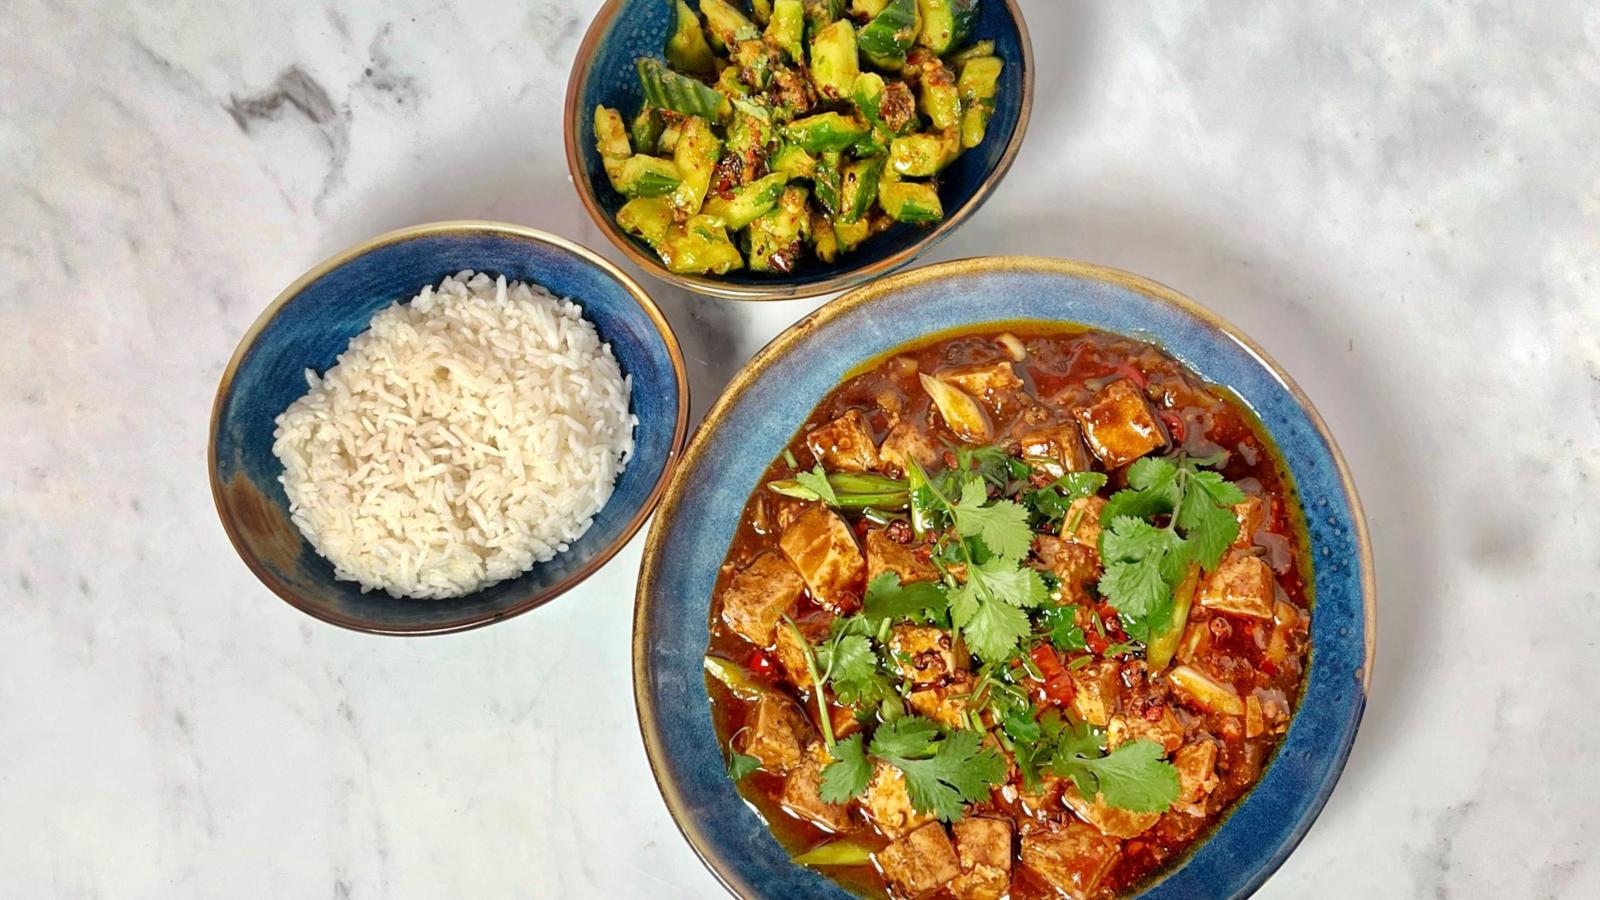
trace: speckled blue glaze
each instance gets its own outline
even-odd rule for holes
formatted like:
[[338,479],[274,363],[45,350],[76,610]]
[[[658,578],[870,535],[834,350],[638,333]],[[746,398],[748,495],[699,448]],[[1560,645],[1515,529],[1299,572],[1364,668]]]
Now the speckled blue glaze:
[[[639,302],[616,270],[584,252],[519,229],[485,224],[445,223],[375,240],[375,246],[341,262],[289,295],[244,341],[219,392],[213,425],[212,477],[220,511],[241,554],[268,586],[309,613],[347,627],[397,633],[446,631],[480,624],[536,606],[608,556],[636,529],[642,508],[657,496],[657,487],[682,440],[687,392],[676,342]],[[590,529],[570,549],[522,576],[454,600],[403,600],[378,591],[363,594],[353,582],[336,580],[332,568],[289,523],[287,499],[278,480],[283,469],[272,451],[274,419],[307,390],[304,370],[326,371],[377,311],[465,268],[541,284],[555,294],[577,299],[632,381],[631,409],[638,417],[635,453]],[[266,498],[269,508],[252,517],[236,479],[243,478]],[[273,552],[274,542],[299,541],[295,553]]]
[[1319,429],[1312,413],[1253,351],[1192,310],[1145,292],[1147,284],[1098,270],[1065,271],[1020,259],[985,269],[963,261],[906,273],[871,301],[794,326],[805,337],[771,359],[764,371],[697,435],[657,514],[644,563],[650,595],[641,595],[636,627],[636,691],[648,713],[640,718],[659,783],[695,848],[730,889],[744,896],[785,897],[847,896],[832,880],[788,861],[785,852],[725,776],[700,663],[708,641],[708,609],[714,580],[745,501],[764,470],[823,396],[860,363],[934,331],[1017,319],[1072,322],[1157,343],[1211,382],[1228,386],[1261,418],[1280,450],[1302,496],[1314,567],[1311,665],[1303,701],[1274,763],[1221,827],[1178,868],[1146,889],[1151,898],[1238,897],[1250,894],[1278,867],[1307,831],[1341,772],[1363,710],[1369,602],[1359,504],[1342,477],[1336,451]]
[[[599,38],[592,57],[575,72],[577,104],[570,110],[584,176],[577,189],[590,193],[604,213],[604,225],[618,241],[633,242],[651,260],[656,259],[653,249],[618,229],[613,218],[626,199],[611,188],[595,145],[593,111],[599,105],[617,108],[628,122],[642,105],[643,97],[634,64],[639,57],[660,57],[673,22],[672,4],[666,0],[620,0],[621,8]],[[972,40],[994,39],[997,54],[1005,63],[998,85],[995,112],[981,145],[964,153],[939,176],[941,202],[948,220],[977,195],[982,184],[997,170],[1023,115],[1023,35],[1008,3],[986,2],[981,4]],[[899,224],[866,242],[857,250],[826,264],[809,256],[793,275],[758,274],[741,271],[707,278],[727,284],[763,287],[792,285],[797,295],[805,295],[804,286],[817,284],[865,267],[906,250],[930,235],[928,228]],[[946,232],[916,251],[920,254],[931,248]]]

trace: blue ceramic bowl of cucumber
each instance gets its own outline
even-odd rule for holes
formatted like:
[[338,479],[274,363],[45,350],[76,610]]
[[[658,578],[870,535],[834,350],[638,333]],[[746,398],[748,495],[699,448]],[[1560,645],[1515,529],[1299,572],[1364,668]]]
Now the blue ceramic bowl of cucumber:
[[[602,232],[632,260],[653,275],[699,293],[731,299],[761,300],[806,297],[845,289],[903,266],[942,240],[975,213],[1010,168],[1027,128],[1033,85],[1031,43],[1016,0],[754,0],[609,0],[594,19],[579,49],[569,80],[563,117],[569,171],[581,199]],[[708,196],[693,186],[716,157],[693,150],[717,142],[764,147],[748,168],[718,168]],[[831,213],[838,156],[845,186],[865,184],[882,202],[866,201],[867,215],[843,196],[838,216]],[[910,121],[894,118],[904,57],[919,84]],[[773,85],[787,84],[785,72],[812,73],[804,88],[816,99],[792,106]],[[673,124],[678,109],[712,123],[711,140],[676,144],[681,135],[702,133]],[[817,228],[797,209],[803,189],[812,211],[830,215],[827,228]],[[770,77],[766,87],[741,97],[737,79],[759,82]],[[648,100],[675,113],[640,117]],[[948,77],[919,78],[941,64]],[[595,116],[599,106],[617,112],[618,120]],[[799,245],[788,241],[796,228],[807,231]],[[888,85],[889,112],[883,112],[881,86]],[[802,250],[769,253],[773,243]],[[723,62],[743,51],[737,65]],[[795,52],[812,64],[799,67]]]
[[1155,343],[1211,384],[1225,386],[1260,418],[1301,498],[1313,566],[1310,664],[1288,733],[1259,780],[1212,833],[1140,891],[1148,898],[1247,897],[1279,867],[1310,828],[1343,770],[1362,715],[1371,676],[1376,619],[1372,553],[1356,490],[1332,437],[1306,396],[1257,344],[1211,312],[1167,287],[1123,272],[1069,261],[1020,257],[991,257],[951,261],[896,274],[838,297],[775,338],[741,370],[702,421],[657,510],[644,548],[634,621],[633,654],[635,698],[647,754],[666,805],[694,850],[732,893],[744,897],[848,897],[844,890],[817,870],[796,864],[729,778],[714,726],[702,666],[713,586],[746,499],[818,401],[861,364],[932,334],[1026,320],[1074,323]]

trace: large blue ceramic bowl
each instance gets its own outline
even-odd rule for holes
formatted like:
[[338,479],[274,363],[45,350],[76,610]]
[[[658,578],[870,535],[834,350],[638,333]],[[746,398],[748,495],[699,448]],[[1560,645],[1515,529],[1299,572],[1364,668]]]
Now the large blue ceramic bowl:
[[700,293],[732,299],[765,300],[814,296],[848,288],[905,265],[946,237],[976,212],[1007,172],[1021,144],[1027,127],[1033,89],[1032,49],[1027,29],[1015,0],[982,0],[972,39],[992,39],[1004,66],[997,92],[996,109],[982,145],[966,151],[940,175],[940,197],[946,219],[932,228],[898,224],[830,264],[809,257],[790,275],[735,272],[720,276],[671,274],[652,249],[616,226],[614,215],[626,200],[610,186],[595,145],[593,114],[597,104],[619,109],[629,120],[642,105],[643,97],[634,64],[639,57],[660,57],[674,19],[671,0],[609,0],[594,19],[578,51],[569,78],[564,111],[564,136],[570,174],[581,200],[603,233],[636,263],[655,276]]
[[1311,664],[1302,700],[1281,748],[1257,785],[1198,849],[1145,891],[1151,898],[1242,897],[1256,889],[1297,845],[1328,798],[1348,755],[1363,710],[1373,654],[1375,601],[1369,545],[1356,492],[1332,438],[1305,396],[1259,347],[1212,313],[1161,285],[1121,272],[1059,260],[1002,257],[955,261],[902,273],[844,295],[782,333],[738,374],[694,437],[655,517],[646,545],[636,604],[633,654],[636,699],[647,752],[666,804],[691,845],[728,889],[743,897],[844,897],[841,887],[813,870],[795,865],[725,774],[702,670],[713,584],[743,506],[766,468],[825,394],[861,363],[936,331],[1024,319],[1072,322],[1157,343],[1212,383],[1229,386],[1259,417],[1275,441],[1303,499],[1314,575]]
[[[424,634],[456,631],[498,621],[545,603],[591,574],[628,541],[656,505],[683,444],[687,422],[688,384],[677,339],[652,301],[634,281],[594,253],[559,238],[516,226],[485,222],[443,222],[385,234],[323,262],[280,294],[247,332],[223,374],[214,402],[208,462],[211,487],[222,523],[239,555],[268,588],[304,612],[340,626],[381,634]],[[565,552],[523,575],[453,600],[398,599],[380,591],[362,593],[354,582],[336,580],[332,566],[313,549],[292,523],[279,477],[283,469],[272,451],[274,419],[306,391],[305,370],[326,371],[377,311],[467,268],[540,284],[555,294],[576,300],[632,380],[631,408],[638,418],[634,454],[589,530]]]

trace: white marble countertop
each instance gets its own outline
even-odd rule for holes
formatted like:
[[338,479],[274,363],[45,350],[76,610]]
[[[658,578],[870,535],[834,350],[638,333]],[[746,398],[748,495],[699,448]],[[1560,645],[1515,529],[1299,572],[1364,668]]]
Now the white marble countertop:
[[[214,517],[203,464],[211,392],[240,334],[280,288],[322,257],[385,229],[449,217],[497,218],[548,229],[618,257],[586,218],[567,180],[559,125],[565,73],[598,0],[282,4],[7,1],[0,53],[0,618],[0,894],[9,897],[695,897],[719,892],[670,821],[651,781],[635,724],[627,650],[640,539],[559,603],[493,628],[442,639],[367,638],[312,621],[270,595],[237,560]],[[1579,0],[1533,4],[1028,2],[1039,84],[1027,145],[989,205],[931,258],[1021,251],[1089,259],[1144,273],[1201,299],[1261,341],[1316,400],[1346,452],[1370,515],[1380,584],[1379,655],[1369,710],[1348,768],[1318,824],[1261,896],[1600,896],[1600,778],[1594,766],[1600,555],[1600,9]],[[676,326],[691,367],[697,415],[743,359],[818,301],[749,305],[697,299],[645,278]]]

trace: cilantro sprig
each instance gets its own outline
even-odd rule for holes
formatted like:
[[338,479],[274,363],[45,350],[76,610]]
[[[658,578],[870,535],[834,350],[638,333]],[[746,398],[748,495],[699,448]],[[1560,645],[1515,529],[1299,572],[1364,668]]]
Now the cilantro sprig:
[[795,480],[800,486],[814,495],[814,499],[835,507],[839,505],[838,498],[823,468],[819,462],[810,473],[803,471],[795,473]]
[[1058,745],[1050,763],[1051,772],[1070,778],[1086,798],[1093,799],[1098,795],[1107,805],[1140,813],[1163,812],[1178,798],[1179,780],[1175,766],[1162,760],[1164,748],[1150,739],[1138,739],[1120,745],[1108,754],[1098,745],[1099,737],[1085,738],[1075,735]]
[[868,754],[902,771],[913,808],[948,822],[962,818],[965,805],[987,798],[991,786],[1004,782],[1007,762],[993,749],[982,747],[979,732],[959,729],[944,735],[933,721],[919,716],[905,716],[879,726],[865,750],[859,734],[838,743],[834,753],[836,761],[823,770],[821,796],[826,802],[843,802],[866,791],[873,770]]
[[[949,522],[954,534],[944,546],[945,558],[965,570],[959,579],[946,569],[951,621],[974,653],[988,662],[1009,657],[1031,629],[1025,609],[1037,606],[1049,596],[1039,572],[1022,565],[1033,540],[1026,510],[1012,499],[989,499],[984,477],[956,470],[957,482],[947,476],[943,489],[912,459],[910,475],[913,523]],[[951,484],[960,492],[952,497]]]
[[[1128,488],[1113,494],[1102,511],[1100,549],[1105,571],[1098,585],[1099,594],[1117,609],[1128,635],[1146,642],[1172,625],[1173,591],[1191,562],[1212,570],[1240,531],[1231,507],[1245,498],[1243,492],[1219,473],[1199,468],[1206,460],[1183,457],[1173,460],[1146,457],[1135,462],[1128,470]],[[1165,524],[1153,524],[1164,516]]]
[[863,602],[862,615],[869,620],[906,620],[923,623],[931,623],[941,620],[947,611],[949,602],[945,586],[937,582],[915,582],[903,585],[897,572],[887,571],[879,574],[868,583]]
[[1107,476],[1102,473],[1086,471],[1067,473],[1049,485],[1022,495],[1022,501],[1032,514],[1036,523],[1056,523],[1065,520],[1073,502],[1081,498],[1093,496],[1107,483]]

